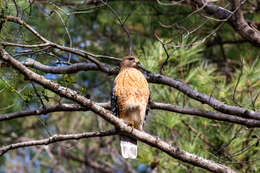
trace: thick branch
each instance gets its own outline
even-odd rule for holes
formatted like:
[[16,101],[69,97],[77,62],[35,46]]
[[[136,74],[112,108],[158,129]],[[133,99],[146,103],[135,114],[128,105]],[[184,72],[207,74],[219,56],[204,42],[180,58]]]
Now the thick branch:
[[122,120],[118,118],[113,115],[107,110],[95,104],[90,100],[76,93],[78,92],[65,88],[54,82],[45,78],[42,76],[35,73],[27,68],[21,63],[8,54],[5,50],[0,48],[0,58],[6,61],[12,65],[16,69],[26,76],[30,80],[36,82],[46,88],[60,95],[76,102],[83,106],[88,108],[109,122],[117,127],[121,132],[125,134],[136,138],[151,146],[155,147],[175,158],[180,160],[202,168],[215,172],[228,172],[230,173],[235,171],[225,166],[189,153],[172,146],[165,142],[144,132],[134,129],[125,124]]
[[188,107],[175,106],[170,104],[161,103],[153,102],[151,106],[152,109],[166,110],[168,111],[175,112],[183,114],[193,115],[203,117],[210,119],[228,122],[244,125],[248,127],[260,127],[260,122],[259,120],[251,119],[244,118],[227,114],[222,113],[218,113],[214,112],[206,111],[199,109]]
[[36,109],[30,110],[21,111],[17,112],[4,114],[0,115],[0,121],[10,120],[12,119],[25,117],[29,116],[38,115],[46,114],[51,112],[68,111],[82,111],[86,109],[81,106],[76,104],[57,104],[59,105],[51,106],[46,106],[43,108]]
[[55,135],[45,139],[29,141],[25,142],[21,142],[4,146],[0,148],[0,156],[7,152],[7,151],[25,147],[41,145],[46,145],[58,142],[70,140],[78,140],[84,138],[97,137],[101,137],[114,135],[117,133],[116,130],[113,129],[113,130],[104,131],[100,132],[88,132],[75,134],[61,135]]
[[[212,112],[206,111],[199,109],[188,107],[175,106],[175,105],[156,102],[152,102],[151,107],[151,109],[162,110],[184,114],[192,115],[207,118],[209,119],[222,121],[244,125],[248,127],[260,127],[260,122],[259,120],[243,118],[240,117],[227,114]],[[67,111],[87,111],[88,109],[77,104],[57,104],[59,105],[49,106],[45,106],[45,108],[41,108],[32,110],[28,110],[11,113],[5,114],[0,115],[0,121],[5,121],[7,120],[19,118],[31,116],[38,115],[46,114],[54,112]],[[94,103],[106,109],[110,109],[110,102],[106,102],[108,103]]]
[[[225,114],[229,114],[238,116],[260,120],[260,113],[250,110],[235,106],[231,106],[224,103],[212,97],[205,94],[200,93],[197,91],[191,88],[186,84],[180,81],[175,80],[171,78],[160,74],[156,74],[146,70],[147,69],[142,69],[146,71],[147,71],[147,78],[149,82],[168,85],[169,86],[175,88],[190,97],[201,102],[202,103],[207,104],[212,107],[216,110],[221,112]],[[62,73],[64,69],[64,71],[72,71],[73,68],[75,73],[76,71],[74,67],[75,66],[70,66],[62,67],[63,69],[62,71],[60,67],[53,67],[43,65],[37,61],[31,60],[30,59],[24,63],[27,65],[43,71],[46,72],[54,71],[58,73]],[[82,65],[85,69],[83,70],[98,70],[98,67],[93,64],[92,65],[88,64],[84,65]],[[106,66],[108,75],[109,74],[117,74],[117,69],[112,67]]]
[[207,2],[207,0],[190,0],[197,5],[198,5],[199,8],[204,7],[203,9],[204,9],[207,14],[212,15],[217,18],[221,20],[227,20],[227,21],[233,28],[235,30],[244,38],[250,41],[255,46],[260,47],[260,33],[257,29],[250,27],[243,17],[243,15],[233,15],[233,12],[230,11],[221,7],[215,5],[211,3]]
[[[67,73],[67,74],[71,73],[75,73],[81,71],[96,70],[94,71],[99,70],[99,69],[96,64],[92,63],[77,63],[66,66],[49,66],[42,64],[41,63],[30,58],[28,58],[23,64],[27,66],[32,67],[39,70],[47,73],[60,74]],[[109,66],[105,64],[102,63],[103,69],[106,69],[106,72],[109,74],[113,73],[114,70]]]
[[[0,114],[0,121],[4,121],[13,119],[26,117],[30,116],[46,114],[54,112],[60,112],[80,111],[87,111],[88,109],[77,104],[56,104],[58,105],[50,106],[46,106],[43,108],[34,109],[30,110],[26,110],[17,112],[4,114]],[[101,106],[104,108],[110,107],[110,103],[97,103],[97,105]]]
[[[95,55],[85,51],[73,48],[63,46],[53,43],[48,43],[29,45],[16,43],[6,42],[0,42],[1,45],[6,46],[11,46],[27,48],[35,48],[50,47],[57,48],[63,51],[72,53],[79,56],[83,57],[87,57],[87,58],[91,57],[91,61],[95,63],[88,63],[88,67],[82,63],[77,63],[77,67],[71,67],[75,70],[71,70],[74,71],[69,73],[71,73],[76,72],[80,70],[84,70],[86,68],[91,68],[97,70],[99,70],[105,73],[111,74],[115,73],[113,72],[114,70],[110,68],[109,67],[109,66],[96,60],[92,58],[100,58],[107,59],[120,62],[120,59],[113,57],[101,55]],[[60,70],[58,69],[50,70],[54,67],[48,67],[34,60],[29,58],[25,63],[28,63],[25,65],[31,66],[35,66],[35,68],[38,68],[43,71],[53,73],[63,73],[58,71]],[[78,68],[80,69],[78,70],[74,69],[78,67],[78,66],[82,66]],[[64,70],[71,71],[65,67]],[[64,68],[60,68],[61,70]],[[93,65],[95,64],[96,66]]]
[[257,119],[260,120],[260,113],[258,112],[235,106],[231,106],[224,103],[212,97],[205,94],[200,93],[197,91],[193,89],[186,84],[180,81],[175,80],[169,77],[158,74],[152,73],[148,73],[148,78],[149,82],[161,84],[164,84],[169,86],[175,88],[191,98],[192,98],[204,104],[207,104],[216,110],[221,112],[227,114],[235,115],[247,118]]

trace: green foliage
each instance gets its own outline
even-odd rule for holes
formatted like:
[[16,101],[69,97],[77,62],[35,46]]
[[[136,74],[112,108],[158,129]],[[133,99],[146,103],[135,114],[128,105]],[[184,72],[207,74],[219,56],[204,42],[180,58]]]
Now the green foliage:
[[[178,146],[182,149],[198,155],[204,157],[217,161],[220,159],[222,163],[231,162],[236,162],[237,159],[241,161],[253,152],[254,146],[248,151],[243,151],[244,142],[249,136],[246,128],[240,126],[217,122],[203,118],[185,116],[177,113],[171,113],[163,111],[152,111],[151,115],[146,126],[146,130],[155,135],[168,142]],[[168,54],[172,54],[164,68],[164,73],[180,80],[184,81],[200,92],[214,97],[231,105],[236,105],[233,100],[233,96],[237,102],[245,108],[259,110],[259,99],[255,100],[253,108],[252,105],[253,100],[259,91],[260,86],[259,81],[260,70],[259,57],[250,63],[244,61],[243,65],[233,73],[231,80],[227,82],[223,73],[219,72],[217,66],[201,58],[204,48],[198,45],[190,48],[181,47],[177,51],[169,49]],[[174,103],[181,106],[188,106],[214,111],[207,106],[201,104],[188,98],[179,92],[162,85],[151,85],[152,96],[153,100],[164,102]],[[143,47],[143,58],[141,52],[139,55],[144,65],[154,72],[159,72],[162,63],[166,60],[167,56],[160,43],[144,45],[148,47]],[[159,172],[169,172],[169,170],[178,170],[179,173],[184,171],[176,164],[168,164],[165,167],[164,163],[175,162],[164,155],[158,155],[158,151],[154,149],[150,149],[146,146],[142,146],[141,151],[141,162],[148,164],[154,159],[159,159],[159,164],[158,166]],[[230,160],[224,153],[234,153],[241,151],[239,157],[235,157]],[[239,130],[239,137],[234,138],[230,144],[228,143]],[[193,172],[202,172],[198,169],[193,169]],[[207,139],[209,144],[205,143],[202,138]],[[255,144],[255,140],[246,143]],[[258,170],[255,167],[251,170]],[[257,152],[253,154],[255,158]],[[250,59],[249,55],[246,59]],[[192,132],[191,128],[195,129]]]
[[[260,111],[260,72],[259,49],[249,43],[235,44],[220,44],[221,41],[240,40],[240,36],[227,24],[222,25],[220,29],[212,33],[219,23],[198,13],[190,14],[194,9],[187,5],[169,6],[160,5],[156,2],[139,2],[131,1],[127,2],[121,1],[108,1],[112,8],[118,12],[117,17],[105,6],[101,4],[82,4],[83,1],[35,1],[31,4],[26,0],[16,0],[20,18],[30,25],[47,39],[61,45],[70,47],[70,40],[66,28],[70,34],[73,48],[84,50],[96,54],[114,56],[120,58],[129,54],[129,40],[117,18],[118,17],[123,21],[127,19],[124,26],[129,30],[133,45],[134,55],[138,56],[143,66],[156,73],[160,73],[186,83],[194,89],[200,92],[211,96],[230,105],[240,106],[252,110]],[[145,131],[159,137],[172,145],[189,152],[231,167],[239,172],[260,172],[259,153],[259,129],[249,129],[243,126],[199,117],[158,110],[152,110],[149,114],[145,126]],[[68,170],[72,172],[91,172],[90,166],[83,162],[85,158],[93,160],[102,165],[113,167],[122,172],[128,165],[120,159],[118,137],[113,136],[102,138],[63,142],[50,145],[46,147],[33,147],[20,149],[6,154],[0,158],[0,172],[10,172],[19,167],[21,172],[61,172],[57,169]],[[87,112],[54,112],[49,114],[16,119],[0,122],[0,146],[32,139],[41,139],[56,134],[63,134],[110,129],[114,127],[92,113]],[[71,102],[35,84],[37,94],[30,81],[3,62],[0,62],[0,114],[4,114],[28,109],[43,108],[42,102],[45,106]],[[109,101],[114,76],[110,76],[96,71],[83,71],[71,74],[54,74],[46,73],[30,68],[36,72],[97,102],[104,102]],[[207,172],[188,164],[184,163],[170,157],[166,154],[138,141],[138,159],[134,161],[126,161],[136,169],[142,164],[148,165],[151,169],[155,169],[159,172]],[[68,66],[68,59],[72,58],[69,63],[86,62],[86,59],[57,49],[50,49],[34,48],[32,54],[25,54],[30,50],[16,47],[4,47],[7,51],[20,61],[30,58],[34,59],[45,65],[56,67]],[[168,103],[179,106],[186,106],[209,111],[215,111],[210,107],[192,99],[175,89],[163,85],[149,84],[153,101]],[[23,26],[4,21],[0,34],[0,41],[27,44],[38,44],[42,42]],[[0,14],[16,16],[17,11],[13,1],[9,0],[0,1]],[[247,20],[259,21],[260,15],[248,13],[244,14]],[[110,65],[117,64],[109,60],[98,59]],[[219,1],[215,3],[224,7],[226,2]],[[61,155],[68,152],[71,157]],[[242,6],[249,7],[250,3],[246,3]],[[68,5],[72,3],[80,3],[80,5]],[[74,157],[82,159],[81,161],[73,159]],[[54,166],[59,165],[59,169]]]

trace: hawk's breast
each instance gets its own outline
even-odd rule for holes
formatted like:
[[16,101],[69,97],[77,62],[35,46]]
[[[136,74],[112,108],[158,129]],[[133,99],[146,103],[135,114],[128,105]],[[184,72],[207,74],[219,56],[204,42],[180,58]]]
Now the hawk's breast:
[[123,114],[132,109],[136,109],[145,110],[146,108],[149,96],[149,89],[147,81],[142,73],[138,70],[134,68],[124,68],[126,69],[122,69],[118,75],[115,80],[115,94],[117,98],[117,103],[119,107],[119,117],[125,116]]

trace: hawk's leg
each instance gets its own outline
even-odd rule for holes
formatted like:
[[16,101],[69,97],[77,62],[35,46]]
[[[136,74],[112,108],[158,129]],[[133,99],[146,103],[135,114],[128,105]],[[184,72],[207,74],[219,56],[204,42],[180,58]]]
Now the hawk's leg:
[[132,128],[136,128],[135,122],[130,120],[124,120],[124,123],[131,127]]
[[126,124],[132,128],[135,128],[135,123],[133,122],[128,121],[130,122],[126,123]]
[[132,129],[133,128],[135,128],[135,126],[133,122],[131,124]]

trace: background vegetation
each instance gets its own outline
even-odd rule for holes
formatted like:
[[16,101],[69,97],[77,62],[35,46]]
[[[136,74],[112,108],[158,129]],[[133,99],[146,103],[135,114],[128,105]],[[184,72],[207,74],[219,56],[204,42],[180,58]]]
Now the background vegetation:
[[[210,16],[190,1],[154,1],[150,0],[134,1],[122,1],[114,0],[108,1],[91,0],[87,1],[77,0],[73,1],[61,0],[50,1],[46,0],[2,0],[0,4],[1,16],[16,16],[25,22],[47,39],[60,45],[80,49],[98,55],[121,58],[131,53],[139,58],[144,66],[151,71],[182,81],[198,91],[213,97],[227,104],[245,108],[260,112],[260,55],[259,46],[241,35],[227,22]],[[159,150],[139,142],[139,156],[137,160],[123,160],[119,152],[118,136],[109,137],[84,139],[79,141],[67,141],[48,145],[36,146],[9,151],[0,157],[0,172],[105,172],[104,166],[116,172],[192,172],[206,172],[205,170],[172,158]],[[249,128],[242,125],[174,112],[153,109],[147,118],[144,130],[154,136],[158,136],[163,140],[186,151],[230,167],[239,172],[260,172],[259,140],[260,132],[258,128]],[[110,129],[114,127],[92,112],[88,111],[65,111],[13,119],[0,122],[0,146],[14,143],[45,138],[57,134],[65,134]],[[0,116],[13,112],[37,108],[60,103],[72,103],[72,101],[61,97],[31,81],[2,60],[0,71]],[[110,100],[110,93],[115,75],[110,75],[97,71],[78,71],[74,73],[46,73],[38,69],[31,68],[36,72],[67,87],[71,88],[96,102],[106,102]],[[19,61],[25,62],[29,57],[43,64],[54,67],[62,67],[81,62],[90,62],[86,58],[64,51],[48,47],[27,48],[3,45],[6,50]],[[162,84],[150,84],[153,101],[167,103],[178,106],[195,108],[215,112],[213,108],[206,104],[202,104],[179,91]],[[10,22],[1,17],[0,28],[0,41],[31,45],[41,43],[25,26]],[[241,9],[246,19],[255,30],[259,30],[260,24],[260,3],[256,0],[250,0],[243,2]],[[210,1],[216,5],[230,10],[234,9],[232,1]],[[118,66],[118,61],[102,57],[97,59],[104,63],[114,66]]]

